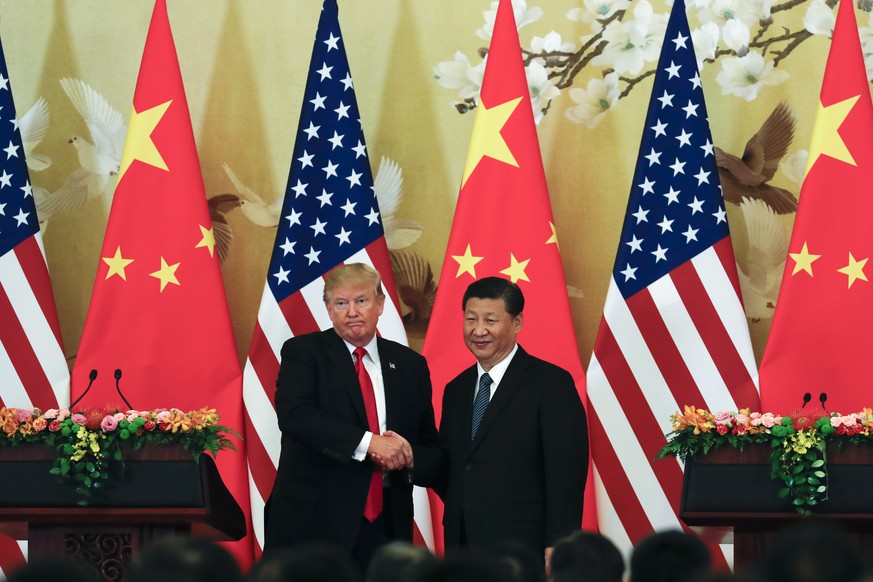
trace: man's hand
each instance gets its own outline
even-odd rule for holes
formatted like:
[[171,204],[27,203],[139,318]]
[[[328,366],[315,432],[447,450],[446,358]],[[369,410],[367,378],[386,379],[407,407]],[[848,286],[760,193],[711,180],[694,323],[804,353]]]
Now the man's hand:
[[391,471],[402,469],[413,465],[413,456],[411,447],[408,441],[403,437],[393,431],[388,430],[381,435],[373,435],[368,451],[369,456],[384,469]]
[[552,577],[551,566],[551,560],[554,549],[552,545],[551,547],[546,547],[544,551],[545,571],[546,579],[550,581]]

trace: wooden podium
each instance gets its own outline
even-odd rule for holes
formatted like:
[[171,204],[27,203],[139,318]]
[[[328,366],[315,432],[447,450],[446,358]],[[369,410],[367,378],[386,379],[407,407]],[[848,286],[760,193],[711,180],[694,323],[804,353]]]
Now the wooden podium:
[[785,527],[802,519],[815,519],[830,522],[847,531],[865,556],[873,553],[873,496],[863,484],[873,479],[873,446],[847,444],[843,449],[829,444],[826,452],[828,479],[828,500],[813,508],[813,517],[805,518],[796,513],[789,499],[780,499],[777,492],[784,487],[782,481],[770,477],[770,447],[762,445],[749,446],[742,451],[726,446],[688,460],[685,467],[679,517],[710,543],[733,543],[735,567],[741,567],[758,561]]
[[48,472],[57,453],[44,445],[20,445],[0,448],[0,519],[0,531],[17,539],[27,539],[29,558],[47,555],[66,556],[84,561],[99,571],[105,580],[122,580],[129,564],[140,547],[158,538],[177,535],[195,535],[218,541],[239,540],[247,533],[243,512],[223,483],[212,458],[205,452],[197,462],[181,447],[148,445],[137,451],[131,449],[123,452],[124,461],[112,463],[110,484],[96,492],[88,507],[79,507],[73,486]]

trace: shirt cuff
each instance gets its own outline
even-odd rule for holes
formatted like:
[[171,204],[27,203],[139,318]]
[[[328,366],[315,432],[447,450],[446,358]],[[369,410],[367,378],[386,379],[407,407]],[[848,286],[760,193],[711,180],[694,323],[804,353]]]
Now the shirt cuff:
[[373,434],[372,432],[366,431],[362,439],[353,453],[352,458],[357,461],[364,461],[366,457]]

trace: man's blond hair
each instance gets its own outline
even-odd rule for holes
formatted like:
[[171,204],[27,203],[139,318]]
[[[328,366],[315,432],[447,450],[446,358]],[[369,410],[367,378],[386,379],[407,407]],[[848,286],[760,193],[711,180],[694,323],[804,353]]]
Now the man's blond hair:
[[325,285],[323,295],[323,300],[326,304],[330,299],[331,290],[341,286],[348,287],[354,287],[369,286],[373,288],[377,298],[384,296],[381,284],[381,278],[379,274],[375,269],[368,265],[363,263],[350,263],[340,265],[329,271],[325,277]]

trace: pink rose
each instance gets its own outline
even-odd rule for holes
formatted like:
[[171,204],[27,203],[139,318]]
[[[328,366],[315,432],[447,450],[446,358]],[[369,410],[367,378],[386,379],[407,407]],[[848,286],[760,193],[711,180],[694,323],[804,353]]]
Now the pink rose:
[[83,414],[79,413],[74,413],[76,414],[72,414],[71,419],[75,425],[83,426],[86,422],[86,418]]
[[24,423],[29,421],[34,417],[31,411],[23,409],[17,409],[15,415],[16,418],[19,422]]
[[156,416],[157,423],[164,423],[169,422],[172,416],[171,412],[165,410],[159,411]]
[[732,416],[729,412],[723,411],[716,414],[714,418],[716,425],[726,425],[731,422]]
[[102,420],[100,425],[102,432],[111,432],[115,430],[118,426],[118,422],[113,415],[107,415]]
[[739,424],[746,424],[746,423],[749,419],[747,416],[741,413],[739,413],[734,416],[735,421]]
[[126,418],[127,421],[133,423],[138,416],[139,416],[137,412],[128,413],[128,414]]
[[771,428],[778,422],[772,413],[766,413],[761,416],[761,424],[768,428]]
[[48,420],[54,420],[58,415],[59,411],[56,409],[48,409],[43,415],[44,418]]
[[120,412],[118,412],[113,415],[113,416],[116,421],[120,421],[125,419],[125,414]]
[[70,417],[70,410],[66,408],[65,408],[58,410],[58,416],[57,420],[62,421]]

